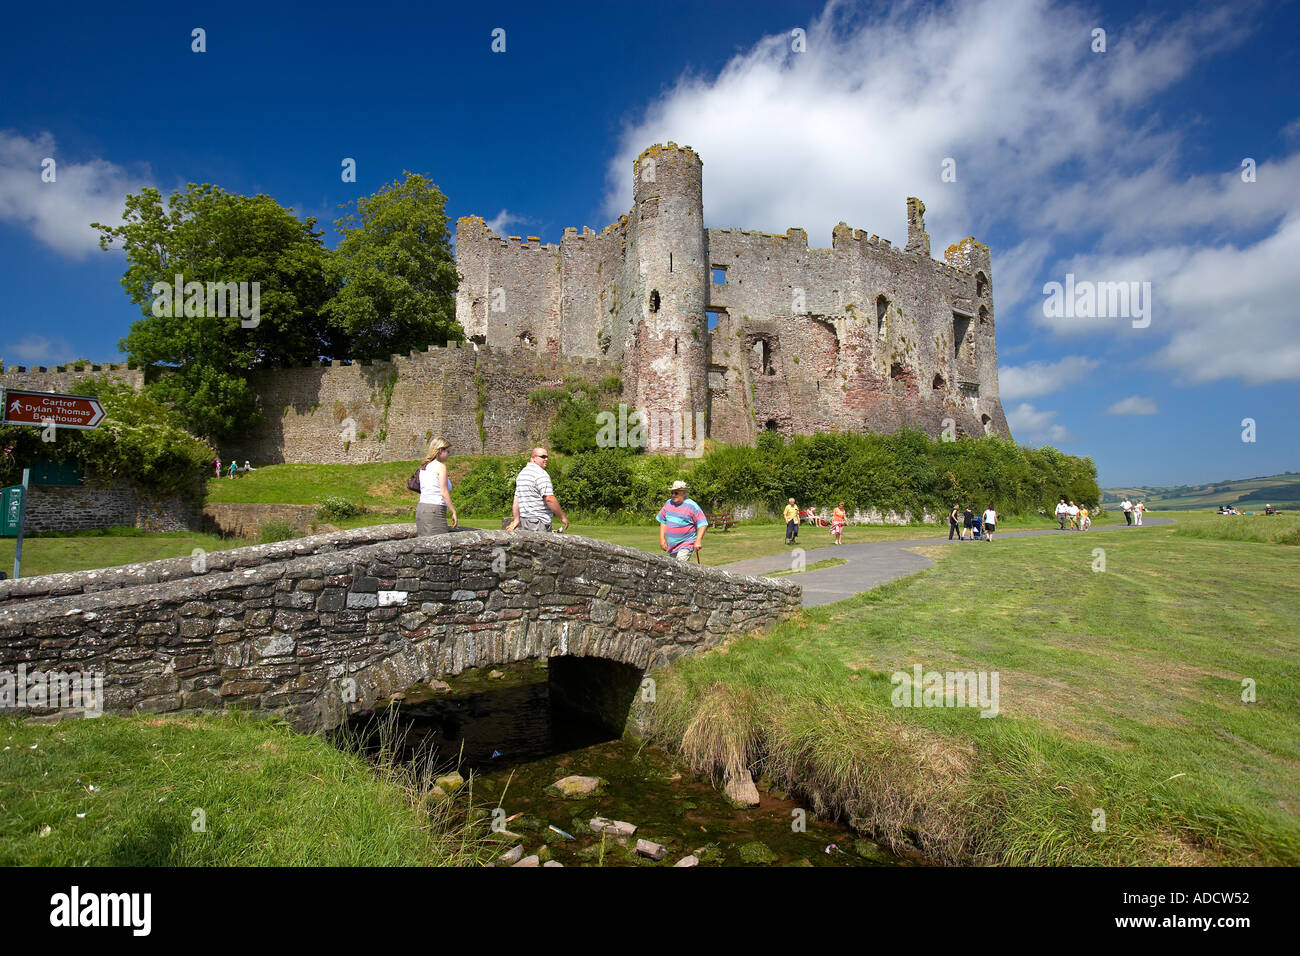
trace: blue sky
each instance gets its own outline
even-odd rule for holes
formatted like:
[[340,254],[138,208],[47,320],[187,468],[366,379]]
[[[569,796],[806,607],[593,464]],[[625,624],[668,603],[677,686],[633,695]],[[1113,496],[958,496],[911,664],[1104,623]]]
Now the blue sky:
[[[331,229],[340,205],[412,170],[429,174],[449,198],[449,216],[480,214],[506,232],[557,241],[566,225],[602,227],[630,206],[630,159],[645,146],[673,138],[703,156],[706,225],[780,231],[798,225],[822,248],[838,220],[903,243],[907,195],[923,198],[934,252],[972,233],[991,247],[1002,400],[1017,439],[1095,458],[1103,485],[1192,483],[1300,469],[1300,83],[1298,4],[1084,4],[1002,0],[953,4],[755,3],[382,4],[140,6],[128,13],[100,4],[13,7],[0,40],[0,356],[7,364],[52,365],[78,357],[117,362],[117,343],[139,313],[121,290],[122,254],[99,251],[87,222],[119,217],[124,194],[149,183],[167,192],[192,180],[271,197]],[[1137,329],[1129,317],[1048,318],[1042,287],[1071,273],[1078,281],[1151,283],[1151,324]],[[57,182],[40,182],[42,158],[57,159]],[[342,158],[357,159],[357,183],[341,182]],[[191,52],[193,28],[206,30],[207,52]],[[493,29],[505,29],[506,52],[491,52]],[[1255,420],[1255,442],[1242,442],[1244,418]],[[805,31],[805,52],[792,50],[793,29]],[[943,161],[952,159],[956,181],[941,180]],[[1242,180],[1244,159],[1254,159],[1254,182]]]

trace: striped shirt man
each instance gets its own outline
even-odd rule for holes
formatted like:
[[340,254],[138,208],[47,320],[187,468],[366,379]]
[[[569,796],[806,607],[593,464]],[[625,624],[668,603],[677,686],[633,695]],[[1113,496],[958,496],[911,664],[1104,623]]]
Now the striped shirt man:
[[524,521],[540,521],[549,525],[553,516],[545,500],[545,496],[554,495],[552,481],[547,471],[534,462],[530,460],[517,475],[515,486],[515,499],[518,503],[520,518]]
[[670,498],[657,515],[657,521],[664,526],[664,539],[669,555],[680,558],[689,556],[696,549],[697,530],[708,526],[708,522],[698,504],[688,497],[683,496],[680,502]]

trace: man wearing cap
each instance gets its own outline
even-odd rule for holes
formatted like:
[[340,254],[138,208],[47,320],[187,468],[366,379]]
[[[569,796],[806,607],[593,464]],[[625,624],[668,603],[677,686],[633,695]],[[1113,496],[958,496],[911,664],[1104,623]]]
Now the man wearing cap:
[[657,520],[660,525],[660,547],[681,562],[688,563],[694,553],[701,549],[708,522],[698,504],[686,496],[687,487],[684,481],[674,481],[671,487],[671,498],[658,513]]

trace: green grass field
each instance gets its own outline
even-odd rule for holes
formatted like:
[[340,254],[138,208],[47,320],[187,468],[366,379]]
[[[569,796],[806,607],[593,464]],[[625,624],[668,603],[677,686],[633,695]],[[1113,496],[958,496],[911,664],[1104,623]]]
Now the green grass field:
[[314,866],[468,865],[486,859],[484,845],[451,821],[450,807],[428,805],[418,785],[390,767],[379,769],[319,737],[295,733],[281,720],[232,712],[206,715],[111,717],[46,724],[0,719],[0,866]]
[[[888,843],[913,843],[942,861],[1026,864],[1300,864],[1300,641],[1294,624],[1300,613],[1300,549],[1189,537],[1172,528],[1148,528],[1143,533],[1006,539],[998,547],[937,549],[938,566],[846,602],[814,609],[764,635],[734,639],[726,648],[676,662],[660,679],[651,717],[656,738],[683,751],[696,770],[722,778],[727,768],[748,764],[818,806],[842,812]],[[927,670],[998,672],[1001,716],[986,720],[967,707],[893,707],[890,675],[919,663]],[[1253,681],[1256,702],[1243,703],[1243,680]],[[1105,572],[1094,571],[1096,547],[1104,550]],[[1098,809],[1105,813],[1105,832],[1094,830]]]

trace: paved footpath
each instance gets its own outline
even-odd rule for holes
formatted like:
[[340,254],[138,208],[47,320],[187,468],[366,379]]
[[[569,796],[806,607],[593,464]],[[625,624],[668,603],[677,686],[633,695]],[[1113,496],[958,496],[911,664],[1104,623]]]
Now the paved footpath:
[[[988,547],[1012,538],[1046,535],[1067,535],[1089,539],[1093,534],[1118,530],[1128,533],[1140,533],[1142,529],[1121,524],[1095,527],[1087,532],[1061,531],[1057,528],[1030,531],[996,532],[992,541],[951,541],[941,536],[904,540],[826,546],[805,551],[805,561],[808,566],[830,558],[846,559],[848,564],[790,575],[790,579],[801,585],[803,606],[810,607],[839,601],[932,566],[933,560],[905,549],[910,547],[945,545],[968,547]],[[791,558],[788,552],[718,566],[727,571],[747,575],[760,575],[767,572],[791,569]],[[1170,524],[1172,519],[1146,516],[1143,527]],[[827,529],[800,526],[801,535],[811,531],[829,536]]]

